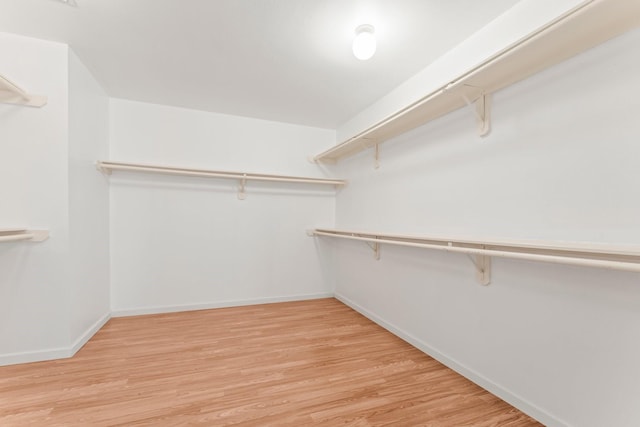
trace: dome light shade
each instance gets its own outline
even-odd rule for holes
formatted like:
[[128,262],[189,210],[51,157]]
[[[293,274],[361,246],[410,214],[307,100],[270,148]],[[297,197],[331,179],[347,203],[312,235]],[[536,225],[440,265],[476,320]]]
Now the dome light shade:
[[357,27],[355,31],[356,35],[354,39],[352,48],[355,57],[360,60],[368,60],[373,56],[376,50],[376,41],[374,33],[374,26],[366,24]]

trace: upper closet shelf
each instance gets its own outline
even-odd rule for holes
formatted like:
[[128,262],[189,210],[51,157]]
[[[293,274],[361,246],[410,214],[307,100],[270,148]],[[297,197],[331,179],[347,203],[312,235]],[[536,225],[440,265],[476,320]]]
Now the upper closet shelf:
[[99,171],[109,174],[113,171],[128,171],[152,173],[189,176],[201,177],[235,179],[239,181],[239,187],[238,198],[242,200],[246,197],[245,190],[245,185],[247,181],[261,181],[328,185],[338,187],[346,185],[346,181],[342,180],[276,175],[261,174],[244,172],[236,172],[209,170],[162,166],[141,164],[106,161],[99,161],[96,165]]
[[0,228],[0,242],[8,242],[19,241],[23,240],[35,242],[41,242],[45,240],[50,236],[48,230],[32,230],[24,228]]
[[489,131],[490,106],[488,97],[491,93],[523,79],[635,27],[640,26],[640,0],[593,0],[583,4],[501,51],[467,72],[454,78],[446,84],[349,139],[313,157],[313,161],[332,163],[379,144],[466,105],[475,104],[474,111],[481,136]]
[[36,107],[43,107],[47,102],[47,97],[43,96],[29,94],[19,87],[1,75],[0,76],[0,103],[4,103]]

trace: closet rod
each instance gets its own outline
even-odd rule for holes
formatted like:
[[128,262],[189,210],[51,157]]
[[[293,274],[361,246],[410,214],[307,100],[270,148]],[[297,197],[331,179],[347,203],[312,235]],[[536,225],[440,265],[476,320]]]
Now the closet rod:
[[298,183],[319,184],[342,186],[347,183],[343,180],[338,180],[290,176],[234,172],[173,167],[118,162],[100,161],[97,164],[97,168],[103,172],[108,173],[114,170],[143,172],[176,175],[235,179],[244,180]]
[[34,235],[29,233],[30,234],[19,234],[0,236],[0,242],[8,242],[24,240],[30,240],[34,238],[35,237]]
[[[338,230],[317,229],[312,231],[312,235],[334,237],[367,242],[380,243],[402,246],[431,249],[475,255],[500,257],[574,265],[596,267],[636,272],[640,272],[640,251],[630,251],[618,248],[607,251],[595,247],[580,247],[560,246],[556,244],[527,245],[523,241],[513,245],[509,242],[474,242],[450,240],[444,240],[437,238],[386,235],[354,232]],[[493,248],[469,247],[470,245],[490,246]],[[625,258],[625,260],[614,260],[615,257]],[[456,245],[469,245],[468,246],[454,246]],[[567,255],[561,255],[563,251]]]
[[41,242],[45,240],[50,236],[48,230],[31,230],[20,228],[0,228],[0,243],[5,242],[10,242],[26,240],[34,242]]

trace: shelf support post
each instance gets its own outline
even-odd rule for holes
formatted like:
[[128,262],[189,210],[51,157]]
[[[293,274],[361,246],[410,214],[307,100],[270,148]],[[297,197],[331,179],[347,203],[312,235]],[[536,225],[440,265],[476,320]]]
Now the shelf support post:
[[241,200],[245,200],[246,198],[245,188],[246,184],[246,174],[243,174],[243,177],[240,182],[239,189],[237,196],[238,199]]
[[475,110],[477,129],[479,136],[484,137],[490,132],[491,128],[491,95],[484,93],[475,101]]
[[480,255],[476,255],[476,263],[475,261],[476,269],[476,279],[481,285],[486,286],[490,284],[491,278],[491,257],[486,255],[482,255],[478,254]]
[[[474,265],[476,270],[476,279],[479,284],[486,286],[490,284],[491,278],[491,257],[487,255],[481,254],[477,254],[474,256],[467,254],[468,257]],[[482,249],[486,249],[483,244]],[[451,243],[448,245],[451,246]]]
[[368,241],[367,244],[373,251],[375,260],[378,261],[380,260],[380,250],[381,248],[380,243],[376,242],[372,244],[371,245]]
[[465,95],[461,95],[465,102],[472,110],[476,119],[477,131],[479,136],[483,137],[489,134],[491,127],[491,95],[483,92],[475,101],[470,101]]

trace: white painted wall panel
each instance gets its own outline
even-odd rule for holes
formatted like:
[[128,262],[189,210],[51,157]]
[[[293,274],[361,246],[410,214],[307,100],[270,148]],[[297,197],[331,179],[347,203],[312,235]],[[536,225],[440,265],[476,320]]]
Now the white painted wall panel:
[[[470,110],[462,109],[382,145],[380,170],[374,170],[370,150],[334,166],[335,173],[350,179],[350,185],[337,197],[337,228],[476,237],[541,239],[639,244],[640,240],[640,147],[638,143],[640,100],[640,59],[637,54],[640,30],[636,30],[495,94],[492,133],[484,140],[475,135],[474,119]],[[368,246],[357,242],[335,241],[337,294],[409,340],[550,425],[595,426],[634,426],[640,424],[640,369],[640,274],[502,259],[494,259],[492,285],[483,288],[474,281],[474,266],[465,256],[410,248],[382,247],[382,259],[376,263]]]
[[108,147],[108,101],[103,91],[73,53],[65,45],[0,33],[0,72],[29,92],[48,96],[48,104],[39,109],[0,104],[0,227],[25,226],[50,230],[50,239],[40,243],[19,242],[0,245],[0,364],[18,363],[70,356],[86,342],[109,314],[108,185],[92,164],[96,158],[106,154]]
[[52,358],[69,343],[67,286],[68,216],[67,194],[68,84],[67,46],[60,44],[0,33],[0,73],[29,92],[48,96],[48,105],[39,109],[0,104],[0,227],[21,226],[50,229],[51,238],[43,243],[16,242],[0,244],[0,364],[32,359],[30,354],[50,349]]
[[97,159],[105,158],[108,154],[109,102],[105,92],[71,49],[69,55],[69,205],[70,241],[70,325],[71,337],[76,340],[110,314],[109,245],[109,193],[108,180],[96,170],[95,163]]
[[[313,296],[332,292],[331,283],[323,280],[323,261],[317,257],[314,240],[305,235],[306,229],[335,222],[335,189],[303,185],[249,182],[247,186],[247,199],[241,202],[236,196],[238,182],[232,181],[124,173],[114,173],[111,178],[111,208],[112,308],[117,313],[131,313],[202,307]],[[324,130],[114,99],[111,103],[111,159],[125,161],[223,170],[322,177],[319,167],[306,161],[307,155],[328,145],[335,133]]]

